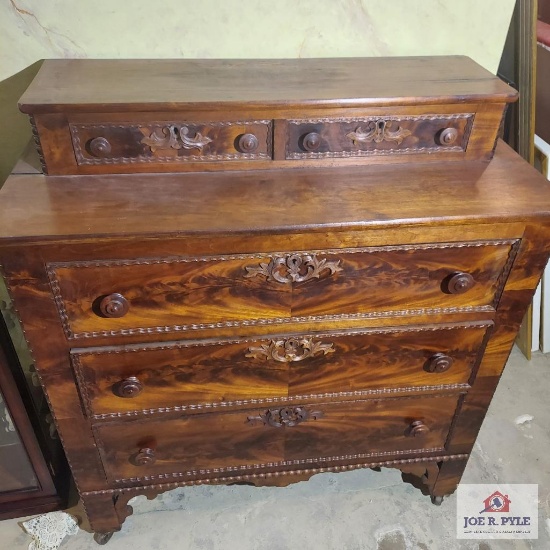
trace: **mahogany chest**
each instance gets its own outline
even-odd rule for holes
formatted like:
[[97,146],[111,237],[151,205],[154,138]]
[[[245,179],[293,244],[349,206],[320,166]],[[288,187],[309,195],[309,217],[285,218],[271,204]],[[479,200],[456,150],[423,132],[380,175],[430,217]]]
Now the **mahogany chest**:
[[[550,193],[541,177],[502,142],[494,146],[505,103],[514,99],[515,92],[465,58],[348,60],[138,62],[56,61],[47,64],[22,100],[22,109],[32,114],[45,167],[50,175],[11,175],[0,193],[0,263],[31,348],[82,499],[99,542],[106,542],[131,511],[126,502],[137,494],[155,495],[178,486],[243,482],[283,486],[321,472],[385,466],[417,475],[436,504],[457,487],[524,313],[548,258]],[[115,76],[117,84],[104,93],[100,83]],[[67,83],[53,93],[52,79]],[[151,79],[136,86],[145,73]]]

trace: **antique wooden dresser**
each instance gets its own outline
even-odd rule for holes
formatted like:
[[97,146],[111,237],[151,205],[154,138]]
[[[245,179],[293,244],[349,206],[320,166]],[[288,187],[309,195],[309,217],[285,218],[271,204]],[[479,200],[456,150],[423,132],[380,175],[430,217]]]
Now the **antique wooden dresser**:
[[105,543],[131,511],[127,501],[137,494],[152,496],[178,486],[243,482],[281,486],[324,472],[384,466],[418,476],[436,504],[456,489],[524,314],[549,254],[550,194],[544,179],[496,137],[505,107],[517,94],[467,58],[427,58],[267,61],[47,61],[20,105],[31,116],[45,174],[11,176],[0,193],[0,264],[31,348],[82,499],[98,542]]

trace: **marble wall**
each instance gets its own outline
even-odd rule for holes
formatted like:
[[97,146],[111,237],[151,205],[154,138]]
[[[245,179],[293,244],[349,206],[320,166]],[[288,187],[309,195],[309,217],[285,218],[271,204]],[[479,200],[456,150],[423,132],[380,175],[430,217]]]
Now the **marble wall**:
[[102,0],[86,1],[64,0],[7,0],[0,3],[0,81],[41,59],[55,57],[138,57],[190,57],[308,57],[461,54],[469,55],[494,73],[497,68],[515,0],[325,0],[165,0],[158,2],[147,0]]
[[47,58],[201,58],[381,56],[406,55],[462,54],[470,56],[494,73],[497,69],[515,0],[253,0],[163,0],[159,2],[148,0],[5,0],[0,3],[0,119],[3,123],[0,132],[0,187],[30,138],[30,129],[26,118],[17,111],[17,101],[37,70],[39,60]]

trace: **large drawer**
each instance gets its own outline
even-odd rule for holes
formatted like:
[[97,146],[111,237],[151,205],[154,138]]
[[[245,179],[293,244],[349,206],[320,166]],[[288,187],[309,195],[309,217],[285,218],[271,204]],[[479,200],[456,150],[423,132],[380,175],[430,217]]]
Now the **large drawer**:
[[217,410],[258,403],[291,403],[298,400],[308,401],[328,395],[351,398],[374,393],[390,394],[399,391],[423,391],[437,387],[464,389],[482,352],[482,343],[490,324],[467,324],[460,326],[455,325],[383,329],[327,334],[283,336],[266,339],[211,342],[184,342],[74,351],[71,358],[88,415],[100,418],[181,410]]
[[133,260],[106,260],[51,263],[47,267],[53,293],[66,334],[71,338],[178,331],[226,327],[263,325],[338,318],[356,318],[430,311],[494,311],[513,255],[514,241],[469,242],[428,244],[306,252],[292,252],[267,255],[249,254],[230,256],[148,258]]
[[248,471],[274,467],[290,467],[307,463],[309,468],[314,468],[316,464],[326,466],[338,461],[368,461],[369,456],[403,454],[420,450],[443,451],[457,403],[457,396],[434,397],[355,401],[350,403],[322,403],[284,408],[266,408],[228,413],[192,415],[169,421],[150,421],[139,423],[94,426],[94,432],[108,479],[112,481],[133,480],[146,477],[202,477],[209,478],[238,472],[240,476]]

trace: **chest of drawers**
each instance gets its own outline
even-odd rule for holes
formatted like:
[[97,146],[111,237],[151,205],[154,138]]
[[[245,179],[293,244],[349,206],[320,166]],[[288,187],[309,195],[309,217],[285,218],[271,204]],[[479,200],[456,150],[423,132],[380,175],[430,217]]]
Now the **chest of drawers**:
[[321,472],[385,466],[418,476],[436,504],[457,487],[521,321],[548,257],[550,193],[541,177],[501,142],[492,160],[432,158],[427,162],[372,162],[359,166],[332,162],[312,168],[125,175],[11,175],[2,190],[0,205],[0,264],[22,322],[84,505],[98,541],[105,542],[131,512],[127,501],[138,493],[151,496],[182,485],[243,483],[283,486]]

